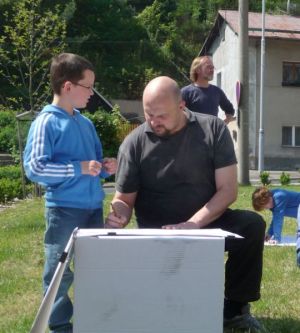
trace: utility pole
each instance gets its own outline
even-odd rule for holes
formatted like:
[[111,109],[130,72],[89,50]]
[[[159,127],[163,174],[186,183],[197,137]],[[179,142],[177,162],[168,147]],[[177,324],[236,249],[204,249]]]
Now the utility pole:
[[239,146],[238,155],[238,182],[242,185],[249,185],[249,133],[249,85],[248,81],[249,75],[249,63],[248,59],[249,55],[248,46],[248,15],[249,5],[248,0],[239,0],[239,71],[239,79],[241,86],[240,106],[238,112],[238,148]]
[[287,3],[287,14],[290,15],[290,0],[288,0]]
[[259,139],[258,164],[258,171],[260,172],[264,171],[264,90],[265,58],[265,0],[262,0],[262,26],[261,47],[261,62],[260,83],[260,118]]

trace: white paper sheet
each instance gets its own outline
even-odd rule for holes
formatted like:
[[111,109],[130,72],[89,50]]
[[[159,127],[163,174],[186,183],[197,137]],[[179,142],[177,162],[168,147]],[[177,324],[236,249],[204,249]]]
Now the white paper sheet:
[[118,236],[116,235],[123,236],[183,236],[200,237],[198,236],[205,237],[220,237],[227,238],[225,237],[243,238],[236,234],[220,229],[180,229],[176,230],[156,229],[79,229],[75,237],[100,236]]

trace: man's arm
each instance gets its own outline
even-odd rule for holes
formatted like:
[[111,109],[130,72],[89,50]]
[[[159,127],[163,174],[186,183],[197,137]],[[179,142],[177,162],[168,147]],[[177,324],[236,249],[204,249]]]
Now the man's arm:
[[123,193],[116,191],[113,199],[111,203],[111,211],[108,215],[105,221],[105,228],[123,228],[129,223],[132,213],[134,206],[137,194],[137,192],[129,193]]
[[269,230],[272,230],[270,229],[272,225],[272,227],[274,239],[279,242],[281,241],[282,230],[284,221],[284,215],[287,203],[287,199],[286,195],[281,193],[278,193],[273,195],[274,205],[272,213],[272,221]]
[[226,124],[236,119],[234,116],[235,112],[233,105],[227,97],[223,90],[221,90],[220,102],[220,106],[223,111],[225,112],[225,118],[224,120]]
[[201,228],[208,225],[222,215],[227,208],[236,200],[237,194],[237,169],[236,164],[222,168],[216,169],[215,172],[216,192],[214,196],[198,211],[191,217],[188,221],[173,225],[167,225],[162,228],[169,229],[190,229]]

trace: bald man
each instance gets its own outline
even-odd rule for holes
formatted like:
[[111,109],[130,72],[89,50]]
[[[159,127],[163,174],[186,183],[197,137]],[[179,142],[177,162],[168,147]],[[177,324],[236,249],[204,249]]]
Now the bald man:
[[219,228],[239,234],[244,237],[243,241],[226,242],[226,249],[228,256],[226,267],[224,313],[224,327],[250,329],[259,331],[261,325],[250,314],[248,302],[258,300],[260,296],[260,286],[262,271],[262,260],[265,224],[261,216],[253,212],[227,209],[235,201],[237,194],[236,159],[230,134],[224,122],[216,117],[194,113],[185,108],[178,85],[169,77],[159,77],[149,82],[144,91],[143,98],[143,105],[146,121],[126,137],[119,150],[118,159],[119,166],[116,178],[116,192],[112,202],[115,210],[107,216],[106,223],[107,228],[123,228],[128,224],[134,208],[139,227],[146,228],[188,229],[193,228]]
[[192,83],[182,88],[182,95],[188,109],[192,111],[218,116],[219,106],[225,113],[225,123],[227,124],[235,119],[234,115],[235,111],[232,104],[226,96],[222,89],[209,83],[213,79],[214,73],[214,65],[210,56],[201,56],[194,59],[191,65],[190,72],[190,78]]

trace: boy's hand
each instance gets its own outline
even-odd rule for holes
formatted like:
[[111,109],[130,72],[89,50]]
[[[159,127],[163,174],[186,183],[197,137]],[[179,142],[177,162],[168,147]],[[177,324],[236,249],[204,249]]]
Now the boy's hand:
[[271,235],[267,234],[265,236],[265,240],[266,242],[270,240],[272,237]]
[[92,161],[82,161],[81,164],[81,173],[86,175],[97,176],[99,175],[101,171],[102,165],[101,163],[95,160],[90,160]]
[[110,174],[115,174],[115,173],[117,169],[117,160],[114,158],[104,158],[103,161],[103,167],[106,172]]

